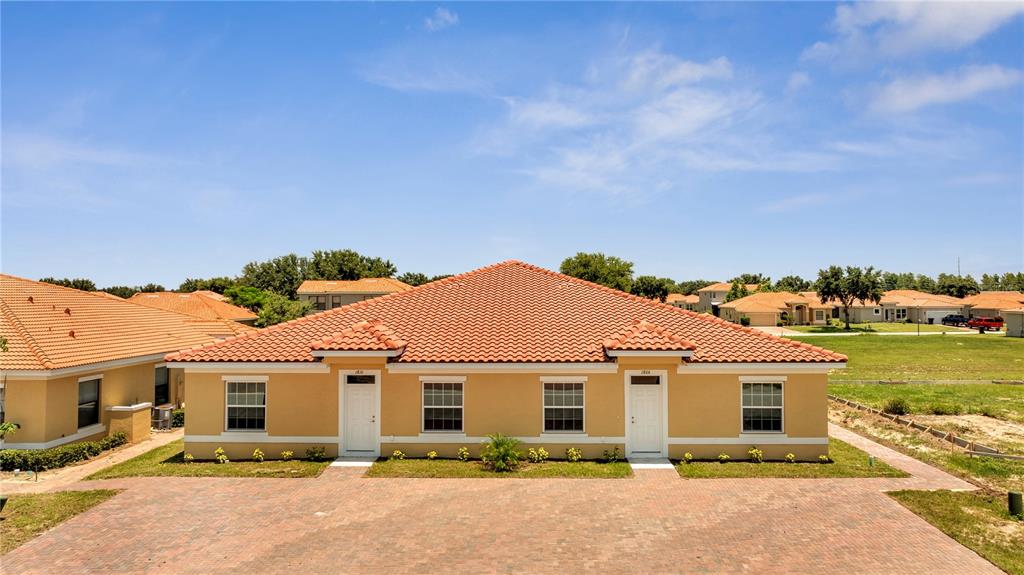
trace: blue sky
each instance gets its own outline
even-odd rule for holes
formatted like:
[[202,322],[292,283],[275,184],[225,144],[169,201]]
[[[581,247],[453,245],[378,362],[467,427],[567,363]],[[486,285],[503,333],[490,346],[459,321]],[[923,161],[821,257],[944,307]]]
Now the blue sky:
[[512,257],[551,268],[576,251],[601,251],[634,261],[637,274],[721,280],[743,272],[811,276],[829,264],[870,265],[893,271],[955,272],[958,256],[965,274],[999,273],[1024,269],[1024,18],[1021,4],[483,4],[1,4],[2,15],[2,267],[4,272],[35,278],[49,275],[93,278],[99,285],[158,282],[175,287],[183,278],[236,274],[246,262],[292,252],[344,248],[391,259],[403,272],[456,273]]

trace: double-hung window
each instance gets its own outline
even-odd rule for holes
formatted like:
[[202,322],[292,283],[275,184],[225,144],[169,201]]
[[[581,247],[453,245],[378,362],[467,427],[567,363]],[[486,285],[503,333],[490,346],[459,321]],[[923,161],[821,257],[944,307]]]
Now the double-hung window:
[[327,309],[327,296],[323,295],[319,295],[317,296],[313,296],[313,301],[314,309],[318,311],[322,311]]
[[581,380],[577,382],[544,382],[544,409],[544,431],[556,433],[567,432],[584,432],[584,384]]
[[895,317],[896,321],[905,321],[907,318],[907,308],[896,308],[895,313]]
[[427,380],[422,383],[423,403],[423,424],[422,428],[424,432],[463,432],[463,389],[464,383],[460,381],[441,380],[433,381]]
[[227,380],[226,385],[227,400],[226,415],[226,431],[264,431],[266,427],[266,381],[235,381]]
[[166,366],[156,367],[155,374],[154,399],[154,405],[160,405],[169,403],[170,401],[168,368]]
[[78,388],[78,423],[77,425],[79,429],[99,423],[100,407],[100,390],[101,378],[79,380]]
[[743,382],[742,387],[742,431],[746,433],[783,432],[783,383],[779,382]]

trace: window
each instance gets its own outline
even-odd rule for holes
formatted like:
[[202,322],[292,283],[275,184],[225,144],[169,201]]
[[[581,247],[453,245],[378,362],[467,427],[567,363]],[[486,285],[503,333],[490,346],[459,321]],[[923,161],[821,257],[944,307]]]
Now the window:
[[332,302],[331,305],[332,308],[339,307],[342,305],[342,297],[339,295],[335,295],[331,297]]
[[782,383],[742,383],[742,432],[783,432],[783,398]]
[[78,391],[78,429],[99,423],[99,417],[100,379],[91,379],[79,382]]
[[563,383],[554,383],[544,382],[544,432],[584,432],[584,386],[583,382]]
[[895,313],[895,317],[896,321],[902,321],[906,320],[907,316],[907,308],[896,308]]
[[459,432],[463,431],[463,382],[423,382],[423,431],[438,431]]
[[238,381],[228,381],[227,386],[227,422],[226,429],[230,431],[265,431],[266,403],[266,382]]
[[327,300],[327,296],[322,295],[320,296],[313,296],[313,301],[314,309],[320,311],[326,310]]
[[822,310],[816,310],[815,313],[815,320],[818,321],[822,321],[825,319],[824,316],[824,311]]
[[5,387],[0,385],[0,423],[4,423],[5,421]]
[[167,367],[157,367],[155,375],[155,384],[154,405],[160,405],[170,403],[169,384],[168,371]]
[[874,308],[873,309],[873,315],[877,315],[875,316],[881,315],[881,311],[880,308],[876,308],[878,307]]

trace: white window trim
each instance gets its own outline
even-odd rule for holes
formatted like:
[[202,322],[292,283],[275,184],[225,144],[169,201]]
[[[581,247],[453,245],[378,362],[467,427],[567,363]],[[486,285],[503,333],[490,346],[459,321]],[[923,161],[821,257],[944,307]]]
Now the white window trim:
[[[740,435],[744,437],[750,436],[769,435],[785,435],[785,392],[786,388],[785,377],[776,377],[768,376],[760,377],[749,376],[740,378]],[[780,431],[745,431],[743,428],[743,411],[746,406],[743,405],[743,385],[752,383],[779,384],[781,387],[781,393],[782,405],[779,406],[781,427]],[[748,406],[752,409],[756,406]]]
[[873,308],[873,315],[879,316],[880,314],[881,316],[881,308],[877,307]]
[[[97,422],[81,427],[77,427],[77,419],[76,422],[76,428],[78,432],[102,424],[103,400],[103,374],[81,377],[77,381],[79,388],[82,383],[93,381],[99,381],[97,391]],[[77,417],[77,407],[81,405],[79,402],[79,397],[80,390],[76,387],[76,419]]]
[[[267,376],[223,376],[225,405],[224,410],[224,432],[249,434],[254,433],[267,433],[268,405],[269,404],[268,397],[269,388]],[[244,429],[230,429],[228,426],[228,413],[230,407],[257,407],[259,406],[239,405],[232,406],[228,403],[229,387],[230,383],[264,383],[264,402],[263,406],[264,412],[264,428],[248,430]]]
[[[586,400],[587,377],[574,376],[542,376],[540,389],[542,409],[541,412],[541,435],[553,437],[562,436],[579,436],[587,434]],[[578,383],[583,385],[583,405],[581,408],[583,412],[583,429],[579,431],[558,431],[545,429],[546,417],[546,410],[548,407],[545,403],[545,399],[544,388],[546,383]]]
[[[465,414],[465,395],[466,393],[465,376],[423,376],[419,378],[421,387],[420,393],[421,407],[421,426],[420,430],[421,434],[464,434],[466,425]],[[457,384],[462,385],[462,400],[459,406],[440,406],[443,407],[457,407],[462,410],[462,420],[461,429],[453,430],[426,430],[425,425],[425,410],[429,407],[425,405],[424,394],[426,384]]]

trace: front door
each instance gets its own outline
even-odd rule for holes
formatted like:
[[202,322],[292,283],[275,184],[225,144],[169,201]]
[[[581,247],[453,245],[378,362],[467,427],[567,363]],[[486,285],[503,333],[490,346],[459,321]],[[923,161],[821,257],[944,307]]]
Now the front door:
[[345,380],[344,387],[344,419],[345,425],[344,448],[347,453],[354,454],[364,453],[368,455],[378,453],[379,445],[377,419],[378,415],[377,396],[377,387],[378,383],[376,375],[349,374],[343,376]]
[[660,455],[662,450],[663,429],[662,422],[662,384],[661,377],[657,375],[632,375],[629,382],[630,402],[630,452],[634,455]]

